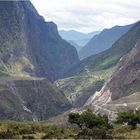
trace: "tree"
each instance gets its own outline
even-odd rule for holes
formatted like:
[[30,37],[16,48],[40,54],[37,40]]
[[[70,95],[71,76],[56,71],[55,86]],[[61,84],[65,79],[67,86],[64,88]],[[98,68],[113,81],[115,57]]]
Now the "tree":
[[69,120],[68,121],[72,124],[77,124],[82,130],[82,124],[80,118],[80,114],[78,113],[70,113],[69,116]]
[[69,116],[69,122],[73,124],[73,123],[78,125],[81,129],[78,133],[77,137],[76,135],[76,140],[77,138],[88,139],[94,139],[92,138],[99,139],[103,139],[112,138],[110,134],[109,133],[108,128],[112,128],[109,126],[111,126],[108,121],[108,117],[104,115],[104,116],[99,115],[101,114],[94,114],[91,110],[87,110],[80,114],[78,113],[70,113]]
[[120,123],[127,123],[127,124],[132,126],[135,127],[136,127],[137,124],[140,124],[140,111],[136,111],[130,110],[126,112],[122,112],[118,113],[117,121],[115,122]]
[[72,123],[77,124],[81,129],[83,128],[87,128],[91,129],[97,127],[105,127],[109,128],[110,126],[110,124],[108,122],[108,118],[105,116],[97,115],[92,112],[93,111],[88,110],[80,114],[78,113],[70,113],[69,116],[69,122]]

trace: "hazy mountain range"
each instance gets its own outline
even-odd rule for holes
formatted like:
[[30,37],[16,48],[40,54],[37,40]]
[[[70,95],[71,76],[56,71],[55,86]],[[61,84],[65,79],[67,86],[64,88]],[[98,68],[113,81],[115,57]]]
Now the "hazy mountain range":
[[76,47],[77,51],[78,51],[84,46],[85,46],[86,43],[95,35],[99,34],[100,32],[101,31],[97,31],[88,33],[84,33],[73,30],[66,31],[64,30],[60,30],[59,33],[62,38],[66,40],[70,43]]
[[79,56],[81,60],[82,59],[85,58],[94,54],[97,54],[111,47],[115,42],[116,41],[124,34],[134,25],[132,24],[133,25],[119,26],[115,26],[109,29],[105,29],[99,34],[93,37],[79,52]]

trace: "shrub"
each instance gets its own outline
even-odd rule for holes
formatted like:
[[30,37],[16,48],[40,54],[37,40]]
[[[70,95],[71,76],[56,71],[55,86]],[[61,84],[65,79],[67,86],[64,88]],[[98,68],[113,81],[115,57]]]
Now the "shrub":
[[107,129],[105,128],[93,128],[91,129],[88,128],[81,130],[77,136],[76,138],[80,139],[78,138],[85,139],[112,139],[112,138],[111,134],[109,134]]
[[44,137],[42,138],[44,139],[48,139],[57,138],[61,138],[64,132],[61,130],[63,129],[57,126],[50,126],[50,128],[49,126],[47,130],[46,128],[46,132],[44,133],[46,133]]
[[95,127],[100,127],[100,126],[108,128],[110,128],[110,123],[109,125],[108,118],[105,116],[97,115],[92,112],[93,111],[88,110],[82,113],[83,114],[75,113],[71,113],[70,112],[68,121],[71,123],[76,124],[82,129],[86,127],[87,128],[91,129]]
[[29,136],[31,135],[27,136],[22,136],[22,139],[34,139],[34,136]]
[[123,123],[127,123],[129,125],[133,126],[135,128],[137,124],[140,124],[140,111],[136,111],[130,110],[126,112],[122,112],[118,113],[118,115],[116,123],[121,123],[119,124]]
[[77,124],[81,129],[82,125],[81,123],[82,123],[80,119],[80,114],[78,113],[70,113],[69,116],[69,120],[68,121],[72,124]]

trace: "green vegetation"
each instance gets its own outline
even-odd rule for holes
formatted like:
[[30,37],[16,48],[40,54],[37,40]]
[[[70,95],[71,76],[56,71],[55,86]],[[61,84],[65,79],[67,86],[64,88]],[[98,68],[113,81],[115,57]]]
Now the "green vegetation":
[[[49,125],[45,122],[26,122],[6,121],[0,121],[0,139],[57,139],[80,139],[78,138],[85,139],[114,139],[112,138],[121,139],[126,139],[130,138],[132,139],[136,139],[140,138],[140,127],[135,125],[139,123],[140,113],[138,110],[137,112],[131,111],[126,112],[118,113],[118,117],[116,122],[109,122],[107,116],[102,116],[99,114],[95,114],[93,113],[89,110],[88,110],[78,114],[80,113],[71,113],[70,112],[68,121],[72,124],[76,124],[74,125],[70,125],[69,129],[66,127],[62,127],[54,125]],[[126,122],[130,122],[127,124],[121,124],[119,123],[124,123]],[[74,126],[76,125],[80,127],[78,127]],[[138,123],[133,123],[136,122]]]
[[140,83],[136,81],[132,83],[131,88],[130,88],[126,91],[126,95],[129,94],[127,95],[132,95],[133,93],[140,92]]
[[114,138],[119,139],[140,139],[140,125],[139,127],[140,121],[140,111],[132,110],[130,110],[126,112],[120,112],[118,113],[118,117],[116,119],[115,126],[116,126],[113,131]]
[[119,61],[121,56],[119,55],[114,55],[116,56],[111,56],[106,58],[102,61],[96,64],[94,67],[95,70],[102,70],[110,68],[116,65],[118,61]]
[[52,126],[48,126],[47,124],[41,123],[24,122],[6,121],[1,121],[0,124],[0,139],[39,139],[58,138],[67,138],[74,137],[74,131],[69,129],[64,129],[60,127],[54,125]]
[[131,126],[136,127],[137,124],[140,124],[140,111],[135,111],[131,110],[127,112],[122,112],[118,113],[117,122],[118,123],[123,124],[121,123],[126,123]]
[[108,118],[105,116],[97,115],[92,112],[93,111],[88,110],[80,114],[78,113],[70,113],[69,116],[69,121],[70,123],[74,123],[78,125],[81,129],[86,128],[92,129],[93,128],[99,127],[99,128],[101,127],[110,128],[111,126],[108,121]]
[[140,127],[138,127],[135,129],[134,130],[131,126],[127,125],[121,126],[123,125],[119,126],[119,127],[114,129],[113,134],[114,140],[115,138],[118,139],[140,139]]
[[68,121],[73,124],[77,124],[81,130],[78,132],[77,137],[78,138],[95,138],[99,139],[106,138],[111,138],[111,135],[109,135],[109,131],[112,127],[108,120],[108,117],[106,116],[102,116],[99,114],[97,115],[92,112],[93,111],[88,110],[80,114],[78,113],[71,113],[70,112]]
[[9,74],[9,75],[13,76],[17,76],[18,75],[20,77],[30,77],[29,74],[30,73],[24,72],[23,68],[24,69],[26,67],[28,67],[29,70],[30,68],[31,72],[34,68],[34,67],[31,63],[26,57],[22,56],[23,57],[19,58],[19,61],[13,64],[12,64],[8,67],[9,71],[8,70]]
[[[69,116],[69,120],[68,120],[70,123],[78,125],[80,129],[77,134],[77,138],[84,138],[103,139],[107,139],[117,138],[115,139],[121,138],[125,139],[126,138],[140,138],[140,128],[136,125],[140,124],[140,111],[133,111],[131,110],[127,112],[122,112],[118,113],[118,116],[116,122],[111,122],[109,123],[108,119],[106,116],[102,116],[98,114],[94,114],[92,111],[88,110],[80,114],[78,113],[70,113]],[[128,123],[126,124],[124,126],[124,123]],[[112,123],[113,125],[113,126],[111,125]]]
[[103,70],[96,72],[98,71],[92,72],[84,73],[71,77],[63,79],[61,79],[54,83],[64,92],[64,93],[69,101],[74,107],[78,107],[83,105],[87,100],[90,96],[92,96],[95,92],[100,90],[102,87],[106,79],[112,74],[113,70],[114,69],[106,69],[108,70]]

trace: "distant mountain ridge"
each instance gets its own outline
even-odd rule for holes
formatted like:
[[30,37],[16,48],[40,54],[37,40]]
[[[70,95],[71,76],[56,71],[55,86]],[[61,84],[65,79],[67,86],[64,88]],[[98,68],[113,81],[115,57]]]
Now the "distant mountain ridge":
[[95,71],[107,69],[113,67],[118,63],[121,58],[122,57],[131,51],[131,50],[134,46],[136,42],[139,37],[139,26],[140,22],[137,22],[131,29],[118,40],[112,45],[112,47],[98,54],[94,55],[91,56],[81,61],[75,66],[68,71],[69,75],[73,75],[78,74],[85,72],[86,72],[87,68],[90,71]]
[[106,50],[112,46],[115,42],[116,41],[131,28],[135,25],[133,24],[129,25],[123,26],[115,26],[109,29],[105,29],[99,34],[94,36],[79,52],[79,56],[81,60],[82,59],[87,58],[87,57],[92,55],[97,54],[104,51],[105,50]]
[[71,43],[71,41],[76,43],[78,46],[75,45],[76,49],[79,51],[91,38],[95,35],[101,33],[98,31],[88,33],[84,33],[73,30],[66,31],[64,30],[60,30],[59,33],[61,37]]

